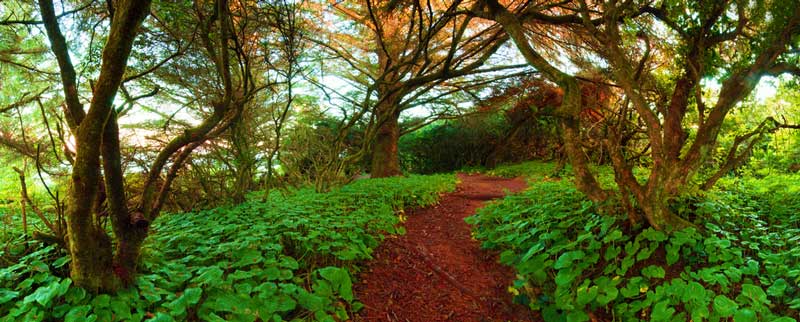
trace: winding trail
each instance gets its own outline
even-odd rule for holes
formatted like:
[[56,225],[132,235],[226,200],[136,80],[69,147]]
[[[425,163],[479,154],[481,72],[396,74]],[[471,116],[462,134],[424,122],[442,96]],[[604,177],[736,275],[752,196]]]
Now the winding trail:
[[512,304],[512,296],[506,288],[515,279],[512,269],[497,263],[497,254],[480,249],[480,243],[471,238],[470,226],[462,220],[472,214],[487,201],[502,197],[506,191],[516,192],[525,188],[525,181],[519,178],[511,179],[459,174],[460,183],[455,192],[445,195],[437,206],[410,211],[405,225],[407,232],[404,236],[387,238],[374,254],[374,259],[360,275],[355,289],[358,299],[366,305],[354,321],[410,321],[415,322],[442,321],[475,322],[494,321],[538,321],[530,310],[518,304]]

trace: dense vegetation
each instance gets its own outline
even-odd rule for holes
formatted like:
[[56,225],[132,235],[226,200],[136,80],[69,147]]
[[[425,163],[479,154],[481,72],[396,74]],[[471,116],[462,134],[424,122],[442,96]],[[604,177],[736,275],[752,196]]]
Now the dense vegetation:
[[526,175],[532,185],[526,191],[489,205],[467,221],[475,225],[476,235],[486,247],[502,251],[500,262],[514,267],[520,276],[509,289],[519,295],[517,300],[541,312],[546,321],[586,321],[591,317],[604,320],[697,321],[715,321],[731,318],[735,321],[795,321],[800,313],[800,197],[800,175],[774,175],[761,179],[731,178],[703,197],[681,202],[677,211],[705,218],[704,226],[687,228],[667,234],[649,227],[632,226],[624,214],[614,215],[600,208],[614,205],[598,205],[589,201],[566,180],[552,178],[553,164],[535,162],[495,169],[494,173],[505,176]]
[[440,194],[456,189],[454,171],[475,171],[504,176],[527,176],[531,188],[491,205],[469,219],[477,237],[520,276],[508,290],[547,320],[675,320],[792,321],[800,314],[800,0],[637,0],[624,1],[398,0],[171,0],[2,0],[0,6],[0,320],[347,320],[362,306],[352,291],[352,277],[386,236],[403,233],[404,209],[433,205]]
[[176,321],[191,319],[209,321],[276,321],[311,318],[323,321],[343,320],[360,307],[353,295],[351,276],[387,234],[402,234],[403,209],[428,206],[436,202],[440,194],[454,189],[456,179],[451,175],[439,175],[359,181],[327,193],[318,193],[308,189],[272,194],[267,202],[254,199],[238,205],[195,212],[166,215],[154,224],[152,234],[143,247],[142,273],[138,276],[134,287],[124,289],[113,295],[97,295],[75,286],[68,275],[69,256],[56,246],[26,239],[18,233],[3,242],[6,246],[0,253],[3,262],[0,271],[0,320],[127,321],[131,320]]

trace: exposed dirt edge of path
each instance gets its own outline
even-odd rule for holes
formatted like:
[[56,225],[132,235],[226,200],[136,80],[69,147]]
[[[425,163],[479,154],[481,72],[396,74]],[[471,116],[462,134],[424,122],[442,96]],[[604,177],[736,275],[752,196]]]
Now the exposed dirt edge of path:
[[527,187],[523,178],[508,179],[484,176],[459,174],[460,183],[455,192],[445,195],[437,206],[411,211],[405,224],[407,232],[404,236],[387,238],[374,253],[374,259],[360,275],[355,288],[358,299],[366,305],[354,321],[460,321],[536,321],[541,320],[525,307],[512,303],[512,296],[507,290],[507,286],[515,279],[513,270],[498,263],[496,254],[481,249],[479,242],[471,238],[470,226],[463,219],[471,215],[488,200],[503,197],[506,191],[517,192]]

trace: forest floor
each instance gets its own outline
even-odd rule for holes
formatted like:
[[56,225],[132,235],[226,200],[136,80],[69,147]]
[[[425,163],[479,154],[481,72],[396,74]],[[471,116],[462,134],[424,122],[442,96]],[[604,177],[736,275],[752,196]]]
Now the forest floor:
[[359,277],[359,281],[355,288],[358,298],[366,305],[355,321],[479,321],[531,321],[542,320],[524,306],[512,303],[512,295],[506,290],[515,277],[512,269],[497,263],[497,254],[480,248],[480,243],[472,238],[470,226],[463,219],[470,216],[487,201],[503,197],[506,192],[519,192],[527,186],[523,178],[510,179],[459,174],[460,184],[455,192],[445,195],[437,206],[409,211],[405,225],[407,233],[401,236],[387,238],[373,254],[374,258]]

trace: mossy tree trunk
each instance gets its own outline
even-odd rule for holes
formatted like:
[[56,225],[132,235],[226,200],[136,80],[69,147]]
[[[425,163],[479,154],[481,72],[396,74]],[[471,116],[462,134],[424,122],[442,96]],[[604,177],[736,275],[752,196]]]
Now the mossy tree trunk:
[[234,203],[240,203],[244,201],[247,193],[253,189],[255,184],[254,177],[254,172],[256,165],[256,151],[253,146],[254,144],[254,139],[249,131],[253,129],[252,122],[253,115],[251,110],[249,113],[243,113],[238,119],[233,122],[230,133],[230,141],[232,145],[232,151],[234,158],[234,184],[231,197]]
[[387,95],[384,99],[380,101],[375,109],[377,128],[375,134],[375,139],[372,148],[372,154],[370,172],[371,178],[381,178],[402,175],[399,158],[399,151],[398,147],[400,135],[400,127],[399,123],[400,109],[396,106],[399,104],[398,95]]

